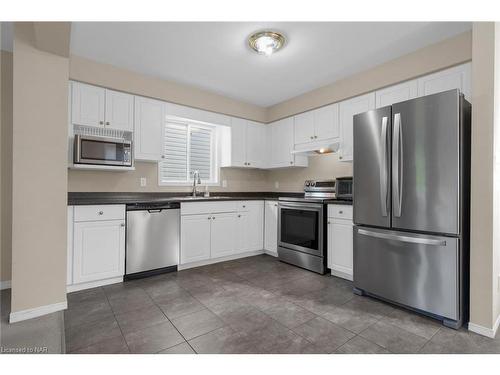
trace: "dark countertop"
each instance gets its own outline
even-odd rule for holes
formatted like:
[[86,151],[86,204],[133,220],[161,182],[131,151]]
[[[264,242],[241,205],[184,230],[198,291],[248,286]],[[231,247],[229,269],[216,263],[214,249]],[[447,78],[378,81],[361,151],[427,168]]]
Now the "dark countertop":
[[[141,193],[120,192],[68,192],[68,205],[82,205],[115,204],[140,203],[167,201],[174,202],[191,202],[214,201],[243,200],[278,200],[279,197],[303,197],[303,193],[277,192],[225,192],[211,193],[211,197],[207,198],[199,197],[195,200],[189,199],[189,194],[185,192]],[[326,203],[345,204],[352,205],[352,201],[329,199],[324,201]],[[214,199],[213,197],[220,197]]]

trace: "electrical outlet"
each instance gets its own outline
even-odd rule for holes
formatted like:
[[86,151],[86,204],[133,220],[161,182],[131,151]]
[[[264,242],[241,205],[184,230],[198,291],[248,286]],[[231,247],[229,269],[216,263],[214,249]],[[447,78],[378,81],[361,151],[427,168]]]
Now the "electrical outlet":
[[145,177],[141,177],[140,180],[140,186],[142,187],[146,187],[147,185],[147,179]]
[[277,181],[276,180],[274,185],[275,189],[278,189],[279,187],[279,182]]
[[227,188],[227,180],[223,180],[222,182],[222,186],[223,188]]

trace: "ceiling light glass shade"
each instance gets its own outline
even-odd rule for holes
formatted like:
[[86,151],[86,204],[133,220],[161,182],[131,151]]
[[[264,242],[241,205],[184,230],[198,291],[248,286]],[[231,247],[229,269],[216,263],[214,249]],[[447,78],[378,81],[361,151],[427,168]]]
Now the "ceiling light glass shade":
[[249,46],[258,53],[268,56],[276,52],[283,47],[285,41],[285,37],[281,34],[277,32],[269,31],[264,31],[253,34],[249,38]]

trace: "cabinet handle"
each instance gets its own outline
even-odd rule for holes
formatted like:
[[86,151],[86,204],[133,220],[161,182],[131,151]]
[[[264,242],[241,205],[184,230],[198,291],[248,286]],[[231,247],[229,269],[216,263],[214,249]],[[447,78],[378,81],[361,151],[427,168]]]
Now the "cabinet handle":
[[99,124],[102,125],[105,123],[103,121],[99,121]]
[[279,206],[277,205],[279,204],[274,204],[275,207]]
[[290,164],[293,165],[293,161],[290,161]]
[[251,165],[251,163],[249,162],[246,164]]
[[239,214],[238,217],[239,218],[242,216]]
[[314,138],[316,139],[317,137],[315,134]]
[[314,139],[314,137],[312,136],[310,136],[310,139]]
[[341,210],[340,209],[339,214],[343,214],[343,211]]
[[103,211],[99,211],[98,214],[99,215],[103,215]]
[[206,218],[209,220],[212,218],[210,217]]
[[340,161],[342,159],[344,158],[341,156],[339,156]]
[[120,225],[121,227],[125,227],[125,223],[121,223]]
[[161,158],[164,159],[165,159],[165,155],[161,155]]
[[216,217],[212,216],[212,220],[215,220],[215,218]]
[[329,222],[328,220],[327,224],[331,224],[330,220]]
[[110,122],[106,122],[106,125],[110,125]]
[[246,205],[241,206],[244,208],[246,208]]

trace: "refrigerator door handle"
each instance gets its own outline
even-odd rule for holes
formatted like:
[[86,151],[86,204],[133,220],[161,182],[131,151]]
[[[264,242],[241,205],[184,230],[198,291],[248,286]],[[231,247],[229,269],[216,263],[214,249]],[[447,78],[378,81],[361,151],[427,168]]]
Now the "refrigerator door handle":
[[386,217],[388,215],[387,208],[387,193],[388,195],[387,176],[387,129],[388,119],[385,115],[382,119],[381,142],[382,146],[381,151],[381,157],[380,180],[380,202],[381,206],[382,216]]
[[393,197],[394,217],[401,217],[402,195],[402,188],[403,184],[402,181],[403,147],[402,140],[401,117],[400,113],[396,113],[394,116],[394,134],[392,144],[393,159],[392,170],[393,180],[392,184],[393,188]]
[[433,239],[400,235],[370,231],[365,229],[358,229],[358,234],[365,235],[371,237],[398,241],[410,243],[421,244],[435,246],[446,246],[446,241],[444,240]]

